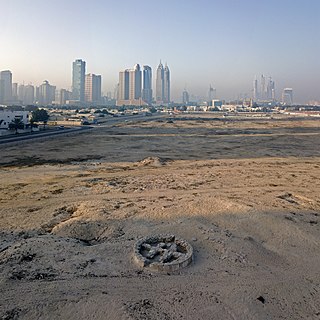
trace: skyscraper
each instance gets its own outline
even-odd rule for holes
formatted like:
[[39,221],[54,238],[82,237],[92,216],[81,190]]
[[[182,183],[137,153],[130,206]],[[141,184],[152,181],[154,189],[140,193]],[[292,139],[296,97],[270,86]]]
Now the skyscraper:
[[267,100],[275,100],[275,83],[270,76],[268,81],[267,88]]
[[11,101],[12,99],[12,75],[11,71],[7,70],[0,72],[0,95],[1,103],[7,103]]
[[164,70],[164,95],[163,102],[167,104],[169,104],[171,100],[170,93],[170,71],[166,63]]
[[18,83],[12,83],[12,100],[16,102],[18,99]]
[[85,101],[97,104],[101,102],[101,75],[89,74],[88,73],[85,77]]
[[282,98],[282,102],[287,105],[292,105],[293,103],[293,89],[291,88],[285,88],[283,91]]
[[257,81],[256,76],[253,83],[253,99],[254,101],[258,101],[259,97],[258,92],[258,79]]
[[145,66],[147,65],[143,66],[143,81],[142,98],[146,103],[151,104],[152,102],[152,70],[150,66]]
[[182,94],[182,100],[183,104],[188,105],[189,103],[189,94],[186,90],[185,88]]
[[216,89],[211,86],[211,85],[210,83],[208,94],[208,102],[210,106],[212,104],[212,100],[216,98]]
[[18,90],[18,100],[20,101],[25,105],[29,105],[34,103],[34,86],[32,85],[19,85]]
[[78,100],[76,101],[84,102],[85,100],[85,74],[86,62],[80,59],[78,59],[73,62],[72,83],[72,92],[73,100]]
[[160,62],[157,68],[156,75],[156,103],[159,104],[160,104],[164,103],[164,69],[162,64],[161,61]]
[[137,100],[141,98],[142,84],[142,78],[140,66],[139,64],[136,64],[133,69],[130,69],[129,72],[129,100],[134,101],[132,100]]
[[49,84],[49,83],[46,79],[39,87],[39,92],[38,103],[42,105],[50,105],[55,99],[55,91],[56,87]]
[[25,91],[25,85],[19,85],[18,88],[18,100],[19,100],[23,103],[24,103]]
[[142,90],[142,75],[140,65],[136,64],[133,69],[127,69],[123,71],[119,72],[119,88],[118,93],[117,106],[128,105],[133,105],[140,106],[146,104],[142,100],[141,96]]
[[118,96],[117,100],[120,101],[129,100],[129,70],[119,71],[119,85]]
[[68,102],[67,101],[71,99],[71,92],[65,89],[59,89],[61,90],[56,90],[55,101],[56,104],[60,105],[64,105]]
[[34,86],[32,85],[26,85],[24,91],[24,97],[23,102],[25,105],[29,105],[34,103]]
[[261,100],[265,100],[266,98],[266,79],[264,75],[262,73],[261,78],[261,85],[260,98]]
[[164,68],[162,64],[160,60],[160,62],[157,69],[156,76],[156,103],[159,104],[166,104],[170,103],[171,96],[170,89],[171,84],[170,83],[170,72],[169,68],[166,63],[165,67]]

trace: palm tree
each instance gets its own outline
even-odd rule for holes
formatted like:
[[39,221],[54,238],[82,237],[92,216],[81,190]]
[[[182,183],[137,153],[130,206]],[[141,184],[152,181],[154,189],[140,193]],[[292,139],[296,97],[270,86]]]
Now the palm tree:
[[21,119],[22,118],[17,117],[10,123],[9,124],[9,129],[11,130],[15,130],[15,134],[19,133],[18,132],[18,129],[24,129],[24,124]]

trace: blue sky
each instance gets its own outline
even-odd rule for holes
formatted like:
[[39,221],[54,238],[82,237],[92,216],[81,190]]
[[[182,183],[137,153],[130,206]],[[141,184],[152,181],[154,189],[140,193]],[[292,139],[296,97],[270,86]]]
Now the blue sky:
[[103,74],[103,92],[112,91],[118,80],[118,72],[137,63],[150,65],[154,71],[160,59],[168,64],[171,70],[172,96],[178,101],[185,86],[191,94],[205,96],[211,83],[216,88],[218,97],[228,99],[235,98],[240,94],[251,94],[253,77],[262,73],[275,79],[278,97],[284,87],[293,87],[297,103],[315,99],[320,100],[320,0],[271,0],[267,1],[255,0],[127,0],[51,0],[0,0],[0,70],[9,69],[13,72],[14,81],[37,84],[46,79],[58,87],[71,88],[71,67],[73,59],[82,58],[87,62],[87,72]]

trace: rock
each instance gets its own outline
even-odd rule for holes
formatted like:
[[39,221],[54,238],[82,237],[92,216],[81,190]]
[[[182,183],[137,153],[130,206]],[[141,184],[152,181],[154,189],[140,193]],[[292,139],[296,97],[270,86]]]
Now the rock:
[[151,249],[148,253],[146,257],[149,259],[153,259],[158,252],[156,249]]

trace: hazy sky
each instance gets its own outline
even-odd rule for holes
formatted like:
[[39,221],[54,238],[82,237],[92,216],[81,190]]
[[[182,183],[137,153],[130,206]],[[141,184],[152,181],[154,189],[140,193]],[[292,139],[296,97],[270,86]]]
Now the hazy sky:
[[253,77],[262,73],[275,79],[278,98],[284,87],[293,87],[296,102],[303,102],[320,97],[320,0],[137,0],[0,0],[0,70],[8,69],[13,71],[13,82],[39,84],[46,79],[52,84],[58,87],[70,88],[72,61],[78,58],[84,59],[87,63],[87,72],[103,75],[103,92],[113,91],[118,79],[118,72],[137,63],[150,65],[154,71],[160,59],[168,64],[171,71],[172,98],[178,101],[185,86],[190,94],[206,96],[210,84],[216,88],[219,97],[229,99],[245,93],[251,96]]

